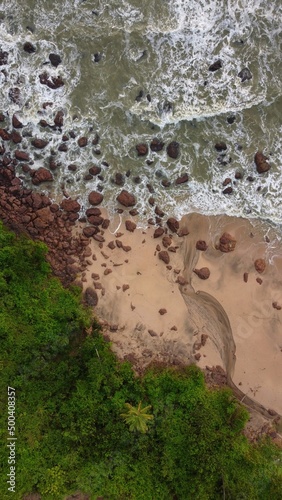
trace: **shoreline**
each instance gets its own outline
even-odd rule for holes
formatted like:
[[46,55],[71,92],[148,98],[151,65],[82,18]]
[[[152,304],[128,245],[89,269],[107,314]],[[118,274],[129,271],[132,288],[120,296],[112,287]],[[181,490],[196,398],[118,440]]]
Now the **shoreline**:
[[[44,241],[49,249],[47,257],[55,274],[67,285],[74,283],[92,291],[84,296],[102,324],[105,338],[112,342],[112,347],[119,359],[128,359],[139,372],[153,362],[169,365],[196,363],[203,370],[221,377],[225,371],[227,383],[237,389],[237,397],[249,405],[252,400],[259,411],[271,419],[282,413],[282,394],[279,382],[281,371],[279,359],[282,355],[281,325],[282,321],[282,295],[280,291],[282,278],[282,252],[274,258],[268,251],[270,239],[246,219],[224,216],[187,215],[179,222],[158,211],[156,221],[150,220],[146,230],[137,228],[137,214],[122,203],[117,203],[117,214],[110,220],[105,208],[98,208],[97,203],[86,211],[86,217],[79,217],[80,203],[65,197],[60,204],[53,203],[46,195],[24,188],[21,180],[16,177],[15,169],[12,165],[1,169],[0,190],[0,218],[14,231],[27,234],[37,240]],[[236,246],[230,253],[216,248],[222,235],[227,232],[235,238]],[[266,269],[258,273],[254,266],[255,259],[265,259]],[[194,272],[195,267],[199,270],[208,268],[210,275],[205,279]],[[205,241],[207,249],[197,250],[197,241]]]

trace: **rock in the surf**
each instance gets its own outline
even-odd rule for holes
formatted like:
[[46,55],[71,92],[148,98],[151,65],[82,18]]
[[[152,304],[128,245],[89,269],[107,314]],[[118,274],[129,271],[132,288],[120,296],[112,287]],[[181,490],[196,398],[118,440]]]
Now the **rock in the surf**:
[[209,66],[209,71],[214,72],[220,69],[221,67],[222,69],[222,61],[219,59],[213,63]]
[[267,172],[271,167],[272,166],[268,163],[268,159],[261,151],[257,151],[259,152],[256,152],[254,159],[256,166],[257,171],[259,174]]
[[157,138],[154,138],[150,144],[150,147],[151,151],[156,152],[158,152],[162,150],[164,146],[164,142],[163,142]]
[[168,156],[173,159],[177,159],[179,155],[180,151],[180,146],[178,142],[174,141],[170,142],[172,143],[169,143],[166,149]]
[[78,212],[80,209],[80,204],[75,200],[68,198],[67,198],[63,200],[60,205],[61,209],[65,210],[67,212]]
[[238,73],[238,77],[241,78],[241,82],[246,82],[244,81],[248,80],[252,79],[252,74],[249,69],[245,67]]
[[96,191],[91,191],[88,197],[88,199],[90,204],[96,206],[94,205],[99,205],[103,200],[103,196],[100,192]]
[[134,195],[125,190],[122,190],[120,194],[117,197],[117,201],[122,205],[126,207],[130,207],[135,205],[136,203],[136,199]]
[[49,54],[49,59],[52,65],[52,66],[57,67],[62,61],[61,57],[58,54],[52,53]]

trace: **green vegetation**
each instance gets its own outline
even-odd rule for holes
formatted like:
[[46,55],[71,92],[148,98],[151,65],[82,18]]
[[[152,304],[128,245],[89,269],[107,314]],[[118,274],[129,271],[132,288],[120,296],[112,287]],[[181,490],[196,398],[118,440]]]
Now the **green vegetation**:
[[[44,500],[62,500],[65,495],[78,491],[88,493],[93,500],[100,496],[109,500],[215,500],[219,499],[280,500],[282,488],[281,451],[265,441],[256,446],[249,444],[242,433],[248,415],[228,390],[211,391],[206,388],[202,373],[195,366],[183,369],[150,370],[141,379],[134,376],[129,363],[118,363],[99,331],[99,327],[94,321],[91,335],[84,333],[90,325],[90,313],[80,304],[80,295],[78,289],[67,290],[53,277],[45,260],[46,247],[24,238],[18,238],[0,226],[0,296],[1,378],[1,471],[0,482],[1,500],[12,498],[19,500],[28,492],[39,492]],[[7,447],[7,385],[16,389],[16,493],[9,493],[7,481],[9,451]],[[141,432],[131,432],[132,425]]]

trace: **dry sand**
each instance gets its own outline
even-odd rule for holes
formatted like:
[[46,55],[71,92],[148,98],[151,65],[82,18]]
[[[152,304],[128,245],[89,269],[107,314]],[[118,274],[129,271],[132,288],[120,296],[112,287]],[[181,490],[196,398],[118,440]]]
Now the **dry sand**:
[[[282,311],[273,307],[273,301],[282,307],[282,252],[274,235],[269,234],[270,242],[266,242],[263,228],[258,224],[252,225],[246,220],[224,216],[210,217],[194,214],[184,217],[180,224],[180,228],[188,228],[189,235],[180,237],[166,229],[172,237],[171,249],[168,253],[170,260],[168,265],[159,259],[157,245],[163,250],[162,237],[154,238],[154,226],[129,232],[125,227],[125,219],[135,221],[133,217],[117,214],[111,221],[110,227],[102,234],[105,240],[102,244],[90,238],[91,255],[88,267],[82,275],[84,287],[95,287],[99,300],[94,312],[104,324],[105,335],[111,340],[113,349],[120,358],[131,360],[137,369],[142,369],[153,361],[175,364],[195,362],[202,368],[221,365],[239,388],[255,401],[282,414]],[[224,231],[229,233],[238,240],[234,251],[225,254],[214,247]],[[254,261],[258,258],[265,258],[267,265],[262,275],[255,270]],[[210,277],[203,281],[192,271],[207,266],[210,271]],[[197,240],[205,240],[208,246],[206,251],[195,250]],[[116,242],[113,250],[107,246],[110,241]],[[243,273],[249,273],[247,284],[243,278]],[[257,283],[256,278],[261,278],[262,284]]]

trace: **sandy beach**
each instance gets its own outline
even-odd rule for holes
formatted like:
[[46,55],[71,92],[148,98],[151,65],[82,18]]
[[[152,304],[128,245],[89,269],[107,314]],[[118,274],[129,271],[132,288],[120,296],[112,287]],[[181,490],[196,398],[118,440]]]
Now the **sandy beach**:
[[[175,364],[196,363],[204,369],[220,365],[241,392],[244,399],[249,397],[266,408],[282,414],[282,388],[280,382],[282,374],[282,287],[282,255],[274,235],[266,233],[258,223],[251,223],[243,219],[225,216],[209,217],[197,214],[190,214],[181,220],[177,233],[170,230],[164,222],[162,229],[155,233],[157,226],[150,225],[145,229],[135,227],[137,221],[125,212],[115,215],[107,229],[99,233],[104,241],[89,240],[87,267],[80,277],[85,291],[88,287],[96,290],[98,303],[94,310],[103,325],[104,334],[112,343],[112,347],[120,359],[129,359],[137,371],[141,371],[153,361]],[[220,237],[226,232],[235,240],[234,250],[226,252],[218,249]],[[263,260],[266,269],[256,270],[255,262],[258,258]],[[206,243],[201,251],[196,248],[198,241]],[[197,274],[193,271],[208,268],[208,278],[204,271]],[[81,231],[78,225],[74,231]]]

